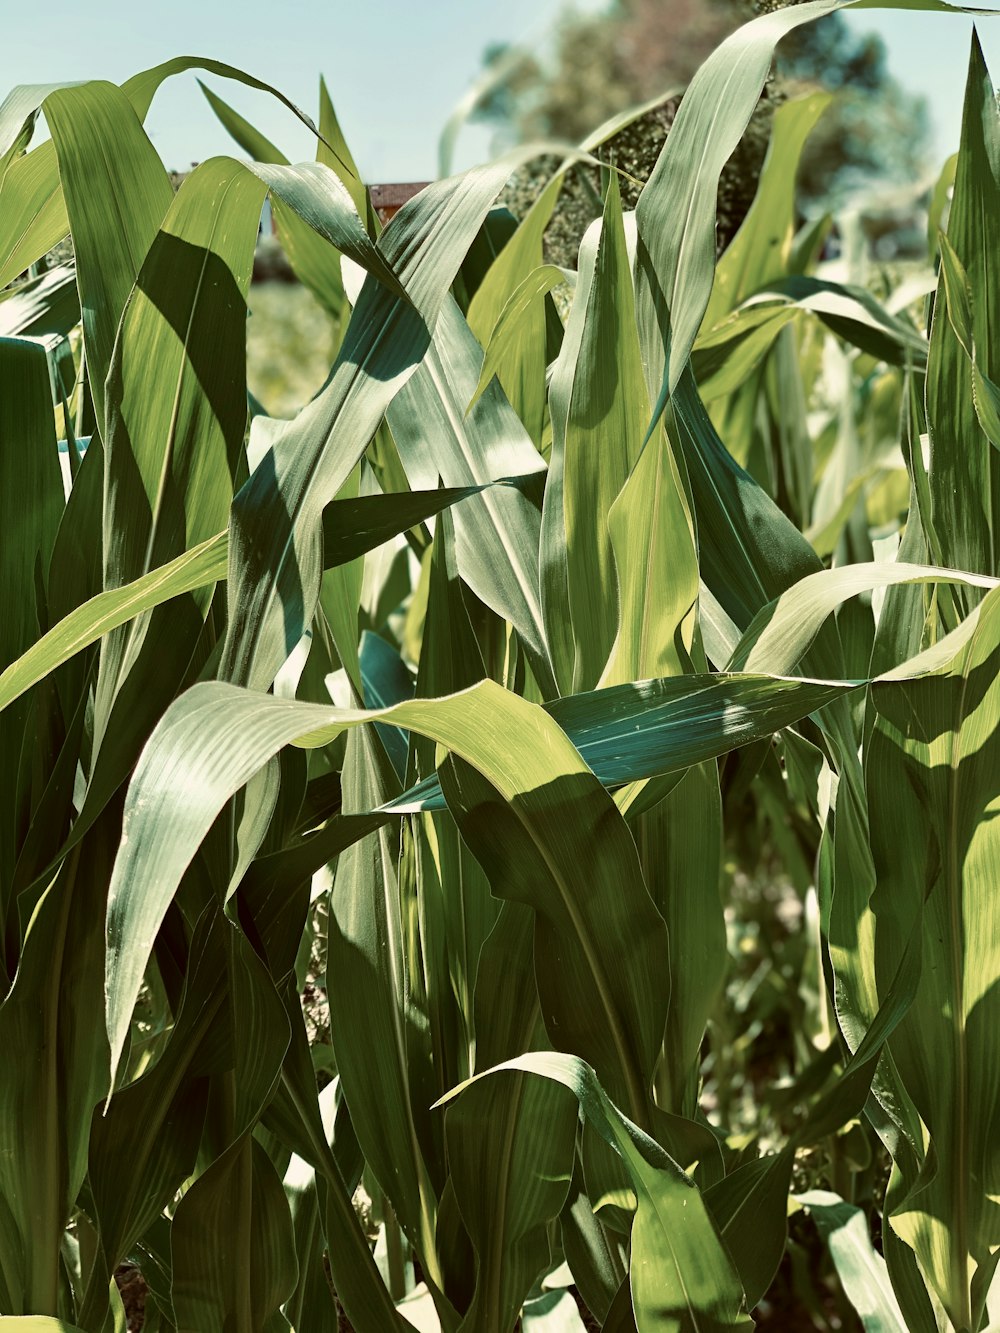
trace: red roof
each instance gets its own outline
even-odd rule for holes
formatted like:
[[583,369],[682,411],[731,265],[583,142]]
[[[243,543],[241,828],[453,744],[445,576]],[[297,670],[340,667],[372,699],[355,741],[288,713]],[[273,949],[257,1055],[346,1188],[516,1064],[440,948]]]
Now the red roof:
[[386,222],[407,202],[427,186],[430,182],[376,184],[368,186],[373,207],[382,222]]

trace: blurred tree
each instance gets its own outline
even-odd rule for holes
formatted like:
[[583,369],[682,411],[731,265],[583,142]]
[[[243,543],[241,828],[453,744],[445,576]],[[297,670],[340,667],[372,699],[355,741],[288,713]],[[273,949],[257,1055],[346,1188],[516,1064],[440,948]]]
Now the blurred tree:
[[[577,142],[610,116],[650,99],[670,87],[685,84],[705,58],[742,20],[731,0],[620,0],[607,11],[587,15],[569,11],[557,27],[552,62],[544,64],[528,52],[505,85],[479,107],[479,118],[494,122],[504,136],[520,139],[555,137]],[[487,49],[483,60],[488,66],[509,56],[510,47],[500,43]]]
[[[568,11],[558,28],[551,60],[542,60],[530,52],[512,66],[512,74],[478,107],[477,118],[494,124],[502,143],[552,137],[577,142],[610,116],[686,83],[703,60],[730,32],[756,13],[780,6],[776,0],[617,0],[608,10],[589,15]],[[776,72],[720,193],[720,248],[730,239],[752,198],[767,139],[770,113],[776,101],[820,85],[839,93],[806,147],[800,178],[801,199],[808,212],[837,207],[872,180],[910,182],[922,175],[929,134],[925,99],[908,93],[889,75],[884,45],[876,35],[855,35],[837,14],[795,30],[780,45]],[[673,99],[634,125],[614,146],[620,163],[643,181],[651,171],[677,107]],[[483,56],[487,65],[512,56],[509,48],[494,45]]]
[[836,101],[820,122],[807,145],[799,175],[800,194],[806,205],[835,206],[854,191],[863,191],[875,178],[884,183],[913,183],[926,173],[930,128],[926,99],[905,91],[889,73],[885,45],[876,34],[853,34],[839,13],[795,30],[779,45],[778,74],[787,92],[822,85],[838,94]]

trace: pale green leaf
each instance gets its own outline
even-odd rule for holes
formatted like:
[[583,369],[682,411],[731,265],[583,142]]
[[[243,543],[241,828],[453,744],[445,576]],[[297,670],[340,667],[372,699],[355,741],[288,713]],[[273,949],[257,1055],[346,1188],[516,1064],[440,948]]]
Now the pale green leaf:
[[815,1221],[828,1246],[846,1295],[857,1312],[867,1333],[906,1333],[906,1325],[890,1283],[885,1261],[873,1248],[866,1217],[861,1210],[845,1202],[840,1196],[826,1190],[813,1190],[793,1197]]
[[553,288],[567,281],[567,274],[556,265],[544,264],[529,272],[509,296],[489,337],[482,368],[475,391],[466,409],[466,414],[472,410],[494,375],[502,379],[507,357],[523,345],[526,324],[534,313],[534,303]]

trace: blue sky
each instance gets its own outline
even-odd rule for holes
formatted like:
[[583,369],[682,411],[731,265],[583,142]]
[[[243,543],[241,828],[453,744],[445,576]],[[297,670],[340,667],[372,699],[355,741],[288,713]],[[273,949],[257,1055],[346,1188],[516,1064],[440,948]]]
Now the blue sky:
[[[477,72],[482,51],[493,40],[521,40],[530,45],[543,40],[564,6],[557,0],[312,0],[170,0],[169,4],[143,5],[140,0],[45,0],[44,6],[13,4],[4,16],[4,40],[0,53],[0,96],[14,83],[101,77],[119,82],[134,72],[177,54],[200,54],[227,61],[273,83],[311,114],[316,110],[318,73],[325,75],[348,141],[369,181],[424,179],[435,174],[437,135],[448,114]],[[865,9],[848,15],[855,29],[876,29],[888,43],[891,69],[905,86],[925,93],[931,103],[936,155],[941,159],[957,145],[971,28],[969,18]],[[146,126],[169,167],[180,167],[233,147],[202,98],[191,74],[168,83],[155,100]],[[285,109],[265,96],[216,79],[212,84],[295,160],[314,156],[308,134]],[[459,144],[458,165],[467,165],[488,155],[489,137],[481,127],[467,127]],[[995,82],[1000,82],[1000,17],[981,19],[980,32]],[[585,0],[584,8],[600,8],[598,0]]]

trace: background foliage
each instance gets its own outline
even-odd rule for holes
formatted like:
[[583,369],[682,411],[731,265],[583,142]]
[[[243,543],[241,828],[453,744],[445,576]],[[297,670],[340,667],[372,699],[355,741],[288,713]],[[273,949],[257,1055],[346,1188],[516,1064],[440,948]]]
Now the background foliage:
[[[679,99],[661,100],[665,90],[681,90],[714,46],[756,13],[777,7],[763,0],[691,0],[664,6],[652,0],[619,0],[604,11],[582,14],[569,10],[556,32],[554,53],[548,58],[510,47],[492,47],[484,57],[486,87],[474,114],[494,126],[500,144],[553,137],[577,142],[601,124],[634,106],[654,104],[612,138],[607,149],[630,175],[645,183],[662,148]],[[720,247],[729,243],[751,204],[766,150],[774,105],[818,88],[837,94],[804,146],[798,170],[798,205],[809,215],[842,208],[876,192],[909,185],[927,176],[928,123],[926,102],[904,91],[888,72],[886,48],[876,35],[852,35],[839,13],[792,31],[782,42],[761,102],[721,178],[718,210]],[[581,166],[570,177],[547,237],[550,251],[559,263],[572,264],[584,228],[599,212],[592,189],[580,184]],[[544,188],[544,173],[539,168],[520,171],[504,197],[519,217]],[[626,183],[623,196],[634,205],[636,194]]]

